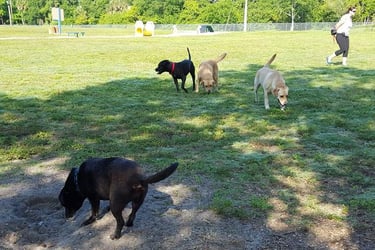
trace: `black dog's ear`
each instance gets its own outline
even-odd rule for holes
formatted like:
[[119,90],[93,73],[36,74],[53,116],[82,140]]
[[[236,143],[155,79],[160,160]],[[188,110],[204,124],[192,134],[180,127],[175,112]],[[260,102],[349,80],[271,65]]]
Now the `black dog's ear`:
[[64,188],[70,190],[70,189],[74,189],[75,182],[74,180],[75,172],[77,171],[77,167],[73,167],[75,168],[72,168],[65,183]]

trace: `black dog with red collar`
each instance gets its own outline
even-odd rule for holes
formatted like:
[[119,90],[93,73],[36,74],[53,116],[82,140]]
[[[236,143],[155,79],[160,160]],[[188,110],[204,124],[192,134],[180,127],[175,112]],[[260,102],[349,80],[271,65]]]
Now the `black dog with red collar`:
[[188,92],[186,88],[185,87],[186,78],[189,73],[191,75],[193,83],[193,91],[197,90],[198,84],[196,87],[195,78],[195,67],[192,61],[191,62],[191,57],[189,48],[187,48],[189,58],[179,62],[172,62],[168,60],[164,60],[160,62],[155,70],[158,74],[163,74],[161,73],[166,72],[170,73],[173,78],[177,91],[179,91],[179,88],[178,79],[181,79],[182,83],[181,82],[181,87],[186,93]]

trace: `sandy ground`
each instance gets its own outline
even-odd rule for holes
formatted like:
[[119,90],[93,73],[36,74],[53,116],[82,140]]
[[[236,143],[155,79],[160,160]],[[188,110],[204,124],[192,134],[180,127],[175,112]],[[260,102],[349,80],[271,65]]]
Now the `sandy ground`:
[[[263,220],[245,221],[229,218],[222,218],[206,208],[208,199],[211,195],[208,185],[203,188],[193,183],[186,183],[176,184],[173,175],[159,183],[150,186],[149,192],[142,207],[138,212],[133,227],[129,228],[124,227],[122,237],[117,240],[110,240],[109,235],[114,231],[115,221],[111,213],[107,213],[98,221],[86,227],[79,226],[90,215],[90,207],[87,201],[72,220],[64,220],[64,211],[57,198],[69,171],[58,170],[54,166],[54,160],[38,166],[30,166],[24,174],[2,179],[0,183],[0,249],[175,249],[374,249],[375,244],[371,241],[363,242],[353,242],[353,238],[347,238],[342,227],[331,227],[322,223],[321,234],[327,236],[319,239],[319,231],[314,234],[304,231],[296,231],[288,229],[279,231],[272,229],[275,225],[267,223]],[[130,209],[126,208],[123,213],[125,218],[129,214]],[[106,202],[102,202],[102,209]]]

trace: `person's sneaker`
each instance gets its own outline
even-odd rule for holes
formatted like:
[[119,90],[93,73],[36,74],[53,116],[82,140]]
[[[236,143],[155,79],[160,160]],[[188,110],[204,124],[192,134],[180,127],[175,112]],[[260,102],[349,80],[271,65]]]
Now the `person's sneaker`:
[[326,64],[328,65],[332,64],[332,62],[329,57],[326,57]]

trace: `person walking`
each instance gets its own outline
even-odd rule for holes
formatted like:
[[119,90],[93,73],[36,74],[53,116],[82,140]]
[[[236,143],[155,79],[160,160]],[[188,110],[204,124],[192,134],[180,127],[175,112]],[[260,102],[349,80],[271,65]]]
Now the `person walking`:
[[335,29],[337,30],[336,39],[339,49],[332,54],[330,56],[326,57],[326,62],[327,64],[331,64],[333,58],[342,54],[342,65],[345,66],[347,65],[347,60],[349,49],[349,31],[352,26],[352,17],[355,15],[356,9],[355,7],[350,7],[346,13],[340,18],[339,22],[335,25]]

